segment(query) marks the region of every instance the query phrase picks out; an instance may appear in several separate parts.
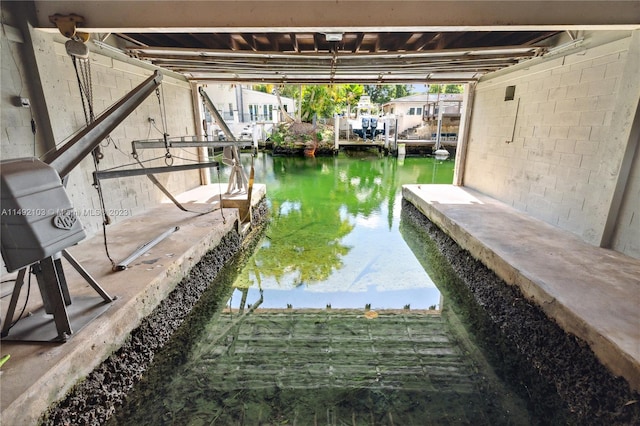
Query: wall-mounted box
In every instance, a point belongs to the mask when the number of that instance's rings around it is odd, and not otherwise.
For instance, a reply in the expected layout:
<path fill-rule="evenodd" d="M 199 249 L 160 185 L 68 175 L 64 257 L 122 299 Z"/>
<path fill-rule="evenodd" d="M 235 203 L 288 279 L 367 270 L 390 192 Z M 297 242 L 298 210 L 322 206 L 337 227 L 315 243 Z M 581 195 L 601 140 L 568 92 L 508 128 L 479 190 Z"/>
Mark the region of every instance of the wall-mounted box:
<path fill-rule="evenodd" d="M 507 101 L 514 100 L 515 96 L 515 92 L 516 86 L 514 85 L 510 86 L 507 86 L 505 92 L 505 96 L 504 100 Z"/>

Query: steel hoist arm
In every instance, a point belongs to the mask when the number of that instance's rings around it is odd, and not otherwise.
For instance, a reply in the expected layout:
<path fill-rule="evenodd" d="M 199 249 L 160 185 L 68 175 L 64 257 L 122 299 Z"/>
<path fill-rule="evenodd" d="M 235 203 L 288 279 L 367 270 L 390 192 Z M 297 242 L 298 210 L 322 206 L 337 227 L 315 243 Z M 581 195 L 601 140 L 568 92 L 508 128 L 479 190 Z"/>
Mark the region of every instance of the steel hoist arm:
<path fill-rule="evenodd" d="M 240 156 L 237 146 L 232 146 L 230 147 L 225 147 L 223 151 L 223 163 L 233 166 L 232 167 L 227 193 L 231 193 L 235 190 L 246 191 L 248 187 L 248 181 L 244 170 L 241 163 Z M 199 92 L 203 99 L 205 106 L 213 116 L 228 140 L 236 142 L 236 138 L 231 131 L 209 97 L 204 89 L 200 86 Z"/>
<path fill-rule="evenodd" d="M 236 141 L 235 137 L 218 111 L 204 89 L 200 86 L 199 92 L 203 99 L 206 107 L 209 111 L 214 117 L 217 124 L 218 124 L 228 140 L 232 141 Z"/>
<path fill-rule="evenodd" d="M 102 140 L 141 104 L 160 84 L 162 80 L 162 74 L 156 70 L 153 75 L 135 88 L 109 109 L 100 115 L 97 119 L 59 149 L 47 156 L 44 161 L 56 170 L 61 178 L 65 177 L 96 147 L 100 144 Z"/>

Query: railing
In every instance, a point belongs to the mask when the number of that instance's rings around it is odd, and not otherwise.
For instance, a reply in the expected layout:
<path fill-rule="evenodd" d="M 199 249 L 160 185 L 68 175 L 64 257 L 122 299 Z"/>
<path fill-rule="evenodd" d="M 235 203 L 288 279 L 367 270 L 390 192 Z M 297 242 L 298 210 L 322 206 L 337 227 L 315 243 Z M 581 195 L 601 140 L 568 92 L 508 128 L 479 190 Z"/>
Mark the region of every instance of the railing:
<path fill-rule="evenodd" d="M 462 101 L 452 101 L 448 101 L 432 102 L 425 104 L 423 112 L 423 120 L 434 120 L 438 118 L 439 108 L 442 108 L 443 115 L 461 115 L 462 107 Z"/>

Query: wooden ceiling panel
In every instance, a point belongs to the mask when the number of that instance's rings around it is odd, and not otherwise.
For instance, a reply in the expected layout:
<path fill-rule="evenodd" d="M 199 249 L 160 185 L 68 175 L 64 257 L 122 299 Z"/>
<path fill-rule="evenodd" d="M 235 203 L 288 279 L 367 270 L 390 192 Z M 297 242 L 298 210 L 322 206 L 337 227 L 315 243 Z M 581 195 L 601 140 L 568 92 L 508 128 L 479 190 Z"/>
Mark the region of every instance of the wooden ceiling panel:
<path fill-rule="evenodd" d="M 462 78 L 478 79 L 482 74 L 500 69 L 541 54 L 545 50 L 544 41 L 558 33 L 553 31 L 516 31 L 384 32 L 359 32 L 327 34 L 316 32 L 251 32 L 238 33 L 132 33 L 120 34 L 130 55 L 184 74 L 192 80 L 253 82 L 312 82 L 317 83 L 373 81 L 412 82 L 436 81 L 443 76 L 458 75 Z"/>

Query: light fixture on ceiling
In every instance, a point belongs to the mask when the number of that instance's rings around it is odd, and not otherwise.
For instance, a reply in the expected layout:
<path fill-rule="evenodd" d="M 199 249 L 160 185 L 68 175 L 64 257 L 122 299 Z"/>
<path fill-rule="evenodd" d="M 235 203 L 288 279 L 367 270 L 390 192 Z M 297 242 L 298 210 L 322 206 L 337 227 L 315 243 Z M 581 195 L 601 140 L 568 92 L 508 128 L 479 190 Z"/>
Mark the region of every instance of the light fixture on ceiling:
<path fill-rule="evenodd" d="M 325 33 L 326 41 L 329 42 L 338 42 L 342 41 L 343 35 L 343 33 Z"/>

